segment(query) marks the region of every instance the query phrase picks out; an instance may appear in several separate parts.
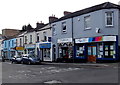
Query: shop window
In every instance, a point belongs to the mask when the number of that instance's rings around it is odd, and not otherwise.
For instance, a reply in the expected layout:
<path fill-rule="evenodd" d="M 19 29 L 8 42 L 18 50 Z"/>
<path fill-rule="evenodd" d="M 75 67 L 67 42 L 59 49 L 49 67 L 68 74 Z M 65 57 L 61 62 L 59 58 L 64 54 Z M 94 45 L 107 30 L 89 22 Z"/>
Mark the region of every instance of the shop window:
<path fill-rule="evenodd" d="M 84 19 L 84 26 L 85 30 L 90 29 L 91 29 L 91 24 L 90 20 L 91 22 L 90 16 L 89 14 L 89 16 L 85 16 Z"/>
<path fill-rule="evenodd" d="M 105 22 L 106 26 L 113 26 L 113 12 L 106 12 L 105 15 Z"/>
<path fill-rule="evenodd" d="M 77 48 L 76 57 L 79 58 L 85 57 L 84 56 L 84 46 L 78 46 Z M 89 53 L 88 52 L 88 54 L 89 54 Z"/>
<path fill-rule="evenodd" d="M 103 47 L 103 43 L 99 43 L 98 46 L 98 50 L 97 48 L 98 52 L 98 56 L 96 57 L 101 58 L 103 57 L 103 51 L 104 53 Z"/>
<path fill-rule="evenodd" d="M 105 55 L 104 53 L 106 59 L 107 58 L 115 58 L 115 44 L 111 42 L 107 43 L 106 42 L 104 48 L 105 46 L 104 50 L 105 48 Z"/>

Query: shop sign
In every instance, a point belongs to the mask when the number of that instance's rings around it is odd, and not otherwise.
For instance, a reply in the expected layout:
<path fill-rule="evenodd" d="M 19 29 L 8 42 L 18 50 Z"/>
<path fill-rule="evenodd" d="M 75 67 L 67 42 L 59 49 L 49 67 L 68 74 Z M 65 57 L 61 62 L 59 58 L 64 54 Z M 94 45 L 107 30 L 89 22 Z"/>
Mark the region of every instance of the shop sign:
<path fill-rule="evenodd" d="M 79 39 L 77 39 L 76 38 L 75 43 L 83 43 L 88 42 L 88 39 L 90 38 L 83 38 Z"/>
<path fill-rule="evenodd" d="M 82 43 L 93 42 L 106 41 L 116 41 L 116 36 L 102 36 L 98 37 L 95 37 L 87 38 L 75 39 L 75 43 Z"/>
<path fill-rule="evenodd" d="M 35 45 L 31 44 L 33 45 L 30 44 L 29 45 L 25 45 L 26 50 L 27 49 L 30 49 L 35 48 Z"/>
<path fill-rule="evenodd" d="M 103 41 L 116 41 L 116 36 L 103 36 Z"/>
<path fill-rule="evenodd" d="M 16 50 L 24 50 L 24 47 L 16 47 Z"/>
<path fill-rule="evenodd" d="M 63 39 L 58 39 L 58 43 L 63 43 L 72 42 L 72 38 L 61 38 Z"/>
<path fill-rule="evenodd" d="M 42 43 L 41 45 L 40 43 L 40 48 L 51 48 L 51 43 Z"/>

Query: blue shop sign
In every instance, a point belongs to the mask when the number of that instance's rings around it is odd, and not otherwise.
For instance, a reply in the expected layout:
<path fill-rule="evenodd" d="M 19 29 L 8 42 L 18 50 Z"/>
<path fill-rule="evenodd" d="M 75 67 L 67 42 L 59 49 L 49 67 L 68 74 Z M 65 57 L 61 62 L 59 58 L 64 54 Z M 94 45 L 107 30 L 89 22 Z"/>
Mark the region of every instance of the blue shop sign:
<path fill-rule="evenodd" d="M 42 48 L 51 48 L 51 43 L 44 43 L 39 45 L 41 49 Z"/>

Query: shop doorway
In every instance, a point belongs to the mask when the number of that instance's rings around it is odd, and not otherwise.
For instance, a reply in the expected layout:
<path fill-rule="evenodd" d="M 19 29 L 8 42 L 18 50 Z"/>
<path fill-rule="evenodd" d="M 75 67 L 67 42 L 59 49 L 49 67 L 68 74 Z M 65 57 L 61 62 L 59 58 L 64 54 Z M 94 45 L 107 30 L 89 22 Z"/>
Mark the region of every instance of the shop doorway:
<path fill-rule="evenodd" d="M 94 62 L 95 64 L 96 60 L 96 55 L 97 47 L 95 46 L 88 46 L 88 62 Z"/>
<path fill-rule="evenodd" d="M 62 50 L 62 57 L 66 59 L 70 58 L 69 57 L 69 54 L 68 47 L 63 47 Z"/>

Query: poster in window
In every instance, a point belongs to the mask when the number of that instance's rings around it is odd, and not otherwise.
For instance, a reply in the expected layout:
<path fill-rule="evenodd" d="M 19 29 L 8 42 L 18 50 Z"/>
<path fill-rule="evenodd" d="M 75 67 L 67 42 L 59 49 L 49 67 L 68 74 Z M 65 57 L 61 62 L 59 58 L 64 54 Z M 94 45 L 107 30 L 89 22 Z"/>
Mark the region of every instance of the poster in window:
<path fill-rule="evenodd" d="M 110 47 L 110 50 L 113 50 L 114 48 L 114 46 L 112 44 Z"/>
<path fill-rule="evenodd" d="M 103 52 L 100 52 L 100 55 L 103 55 Z"/>
<path fill-rule="evenodd" d="M 105 45 L 105 50 L 108 50 L 108 45 Z"/>
<path fill-rule="evenodd" d="M 104 46 L 100 45 L 100 51 L 103 51 L 103 47 Z"/>
<path fill-rule="evenodd" d="M 102 58 L 102 56 L 100 55 L 98 55 L 98 58 Z"/>
<path fill-rule="evenodd" d="M 105 56 L 108 56 L 108 51 L 105 51 Z"/>
<path fill-rule="evenodd" d="M 113 56 L 114 55 L 114 51 L 110 51 L 110 55 Z"/>

